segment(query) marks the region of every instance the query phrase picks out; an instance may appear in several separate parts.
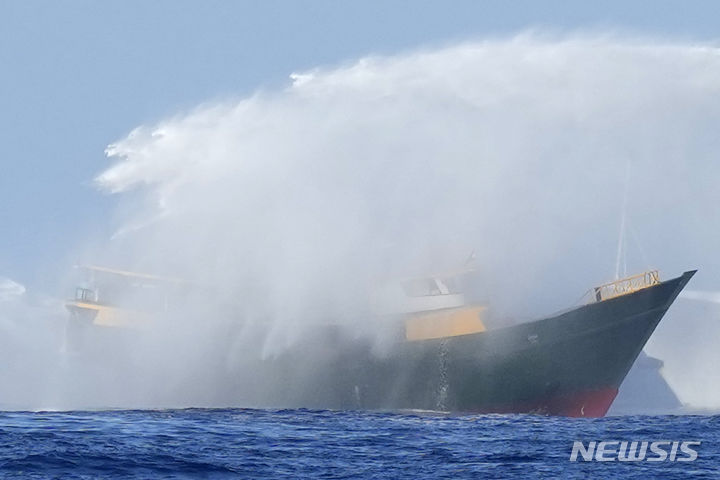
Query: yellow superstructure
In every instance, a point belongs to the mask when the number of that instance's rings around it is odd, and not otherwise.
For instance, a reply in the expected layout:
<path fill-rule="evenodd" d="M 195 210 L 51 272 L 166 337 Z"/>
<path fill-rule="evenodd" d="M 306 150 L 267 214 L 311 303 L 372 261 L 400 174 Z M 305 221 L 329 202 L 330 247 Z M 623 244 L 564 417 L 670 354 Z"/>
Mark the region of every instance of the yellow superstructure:
<path fill-rule="evenodd" d="M 76 289 L 75 298 L 67 301 L 66 306 L 70 312 L 72 320 L 79 325 L 90 325 L 99 327 L 140 328 L 167 311 L 168 305 L 176 302 L 180 291 L 189 284 L 179 279 L 97 266 L 80 267 L 88 275 L 82 286 Z M 447 274 L 435 276 L 413 278 L 392 282 L 403 301 L 403 310 L 394 312 L 393 318 L 403 318 L 406 341 L 416 341 L 452 337 L 482 332 L 487 329 L 483 321 L 487 307 L 465 304 L 464 295 L 457 289 L 454 279 L 461 274 Z"/>
<path fill-rule="evenodd" d="M 412 341 L 443 338 L 482 332 L 486 330 L 483 319 L 486 307 L 482 306 L 474 306 L 414 314 L 405 320 L 405 337 L 407 341 Z"/>
<path fill-rule="evenodd" d="M 66 306 L 73 316 L 87 319 L 94 325 L 102 327 L 120 327 L 127 328 L 140 327 L 151 320 L 151 316 L 144 312 L 123 309 L 110 306 L 79 301 L 68 301 Z"/>
<path fill-rule="evenodd" d="M 67 301 L 66 306 L 71 315 L 71 319 L 80 324 L 102 327 L 113 327 L 132 328 L 145 326 L 153 317 L 166 311 L 169 303 L 168 297 L 176 294 L 176 290 L 185 284 L 180 279 L 89 265 L 77 267 L 86 274 L 82 286 L 76 289 L 74 298 Z"/>

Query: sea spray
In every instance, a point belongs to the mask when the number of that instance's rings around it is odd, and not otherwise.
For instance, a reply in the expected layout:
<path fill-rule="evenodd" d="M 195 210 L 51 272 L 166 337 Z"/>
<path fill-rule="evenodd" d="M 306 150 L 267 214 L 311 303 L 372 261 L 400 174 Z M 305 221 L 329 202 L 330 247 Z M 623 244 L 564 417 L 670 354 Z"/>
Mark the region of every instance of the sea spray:
<path fill-rule="evenodd" d="M 627 201 L 627 222 L 638 240 L 627 249 L 628 270 L 635 271 L 651 266 L 673 273 L 700 266 L 709 290 L 720 269 L 716 248 L 719 197 L 716 128 L 720 110 L 720 57 L 715 46 L 602 36 L 547 37 L 525 34 L 511 38 L 481 41 L 384 57 L 366 57 L 344 67 L 326 67 L 294 75 L 285 89 L 259 92 L 247 98 L 204 106 L 153 125 L 142 126 L 106 149 L 112 164 L 95 178 L 99 190 L 119 195 L 117 235 L 91 250 L 89 261 L 136 271 L 173 275 L 198 285 L 198 292 L 184 300 L 180 315 L 160 319 L 131 344 L 97 360 L 98 371 L 85 374 L 107 380 L 109 370 L 124 380 L 95 382 L 82 398 L 90 404 L 114 399 L 117 405 L 171 406 L 243 404 L 244 391 L 257 385 L 257 356 L 270 359 L 291 347 L 316 324 L 330 321 L 352 326 L 359 338 L 377 337 L 378 323 L 368 320 L 373 287 L 387 279 L 462 267 L 471 251 L 478 279 L 473 299 L 489 304 L 495 318 L 531 319 L 571 305 L 586 288 L 612 277 L 627 165 L 631 164 Z M 248 325 L 270 325 L 257 339 Z M 700 403 L 709 397 L 706 391 L 686 400 Z"/>

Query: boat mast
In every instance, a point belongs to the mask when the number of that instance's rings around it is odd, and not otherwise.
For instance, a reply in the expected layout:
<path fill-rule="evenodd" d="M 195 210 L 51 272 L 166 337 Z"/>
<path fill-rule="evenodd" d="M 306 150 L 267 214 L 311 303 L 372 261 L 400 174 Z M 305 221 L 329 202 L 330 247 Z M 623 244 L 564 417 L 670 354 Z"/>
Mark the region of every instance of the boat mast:
<path fill-rule="evenodd" d="M 630 166 L 630 161 L 628 160 L 626 164 L 624 187 L 621 215 L 620 227 L 619 231 L 615 270 L 615 279 L 617 280 L 621 278 L 620 273 L 620 267 L 622 262 L 623 270 L 623 277 L 627 275 L 626 252 L 626 228 L 627 204 L 629 188 Z"/>

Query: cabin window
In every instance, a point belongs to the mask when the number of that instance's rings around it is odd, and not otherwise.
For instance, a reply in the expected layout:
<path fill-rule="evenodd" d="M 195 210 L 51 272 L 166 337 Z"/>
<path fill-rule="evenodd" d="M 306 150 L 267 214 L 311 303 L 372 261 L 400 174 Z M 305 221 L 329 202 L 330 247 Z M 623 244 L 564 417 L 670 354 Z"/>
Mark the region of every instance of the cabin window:
<path fill-rule="evenodd" d="M 402 285 L 406 295 L 412 297 L 418 297 L 438 294 L 436 293 L 432 293 L 438 289 L 433 279 L 412 279 L 414 280 L 405 281 Z"/>
<path fill-rule="evenodd" d="M 415 279 L 403 282 L 402 286 L 404 291 L 407 296 L 412 297 L 432 296 L 454 294 L 459 293 L 457 289 L 456 284 L 453 278 L 440 279 L 432 278 L 427 278 L 425 279 Z"/>
<path fill-rule="evenodd" d="M 75 298 L 80 301 L 89 302 L 96 302 L 95 292 L 93 290 L 85 288 L 77 288 Z"/>
<path fill-rule="evenodd" d="M 402 285 L 404 291 L 407 296 L 414 297 L 444 295 L 457 294 L 461 293 L 457 285 L 455 278 L 451 277 L 445 278 L 436 278 L 414 279 L 403 282 Z"/>
<path fill-rule="evenodd" d="M 457 294 L 461 293 L 458 287 L 456 279 L 453 277 L 446 277 L 448 278 L 439 279 L 438 282 L 446 289 L 448 294 Z"/>

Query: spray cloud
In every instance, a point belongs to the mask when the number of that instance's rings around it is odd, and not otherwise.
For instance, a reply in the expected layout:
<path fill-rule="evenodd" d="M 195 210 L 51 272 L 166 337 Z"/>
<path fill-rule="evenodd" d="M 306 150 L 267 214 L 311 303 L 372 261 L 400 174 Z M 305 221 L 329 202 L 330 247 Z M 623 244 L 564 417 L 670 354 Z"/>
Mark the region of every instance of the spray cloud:
<path fill-rule="evenodd" d="M 159 394 L 156 402 L 182 404 L 199 402 L 191 390 L 216 388 L 203 372 L 242 362 L 241 347 L 231 341 L 220 353 L 217 342 L 232 316 L 270 319 L 275 328 L 263 341 L 262 355 L 271 356 L 291 343 L 311 324 L 326 317 L 349 323 L 362 322 L 369 290 L 377 279 L 456 267 L 472 250 L 484 287 L 479 294 L 499 317 L 534 318 L 572 304 L 585 289 L 613 276 L 626 171 L 628 175 L 627 218 L 628 272 L 657 267 L 671 274 L 698 266 L 709 290 L 718 276 L 718 176 L 716 124 L 720 116 L 720 54 L 715 46 L 627 39 L 610 36 L 551 38 L 526 33 L 509 39 L 480 41 L 386 57 L 367 57 L 345 66 L 292 74 L 292 83 L 281 91 L 261 91 L 248 98 L 208 105 L 151 126 L 141 126 L 106 150 L 113 164 L 95 178 L 100 190 L 120 195 L 120 226 L 115 236 L 92 260 L 133 270 L 169 273 L 212 290 L 212 306 L 195 300 L 186 319 L 175 319 L 171 334 L 147 333 L 146 348 L 136 351 L 145 377 L 171 379 L 173 399 Z M 233 400 L 206 394 L 206 404 L 229 403 Z M 144 395 L 152 397 L 155 380 L 142 383 Z"/>

